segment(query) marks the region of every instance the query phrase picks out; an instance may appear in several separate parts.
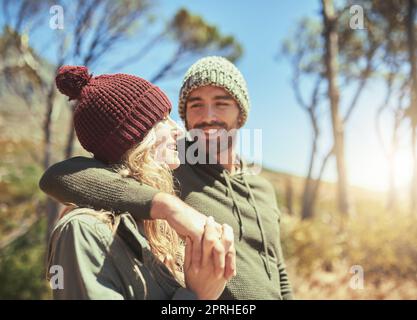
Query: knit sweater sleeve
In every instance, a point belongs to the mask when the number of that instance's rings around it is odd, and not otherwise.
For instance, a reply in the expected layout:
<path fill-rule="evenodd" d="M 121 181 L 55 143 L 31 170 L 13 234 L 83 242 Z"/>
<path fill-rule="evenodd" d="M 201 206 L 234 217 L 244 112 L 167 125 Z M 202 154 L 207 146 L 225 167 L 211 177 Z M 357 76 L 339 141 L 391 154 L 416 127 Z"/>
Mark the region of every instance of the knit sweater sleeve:
<path fill-rule="evenodd" d="M 293 300 L 294 298 L 291 284 L 288 275 L 284 257 L 281 243 L 283 242 L 279 238 L 277 251 L 278 259 L 278 265 L 277 265 L 279 273 L 280 283 L 281 295 L 284 300 Z M 281 228 L 281 212 L 278 207 L 275 207 L 277 214 L 278 228 Z M 274 198 L 273 204 L 277 202 L 275 195 L 275 190 L 272 184 L 269 182 L 270 189 Z M 278 234 L 281 235 L 280 229 Z"/>
<path fill-rule="evenodd" d="M 281 293 L 284 300 L 293 300 L 293 294 L 292 289 L 289 278 L 287 272 L 285 263 L 284 258 L 282 252 L 281 245 L 279 245 L 279 249 L 278 268 L 280 280 Z"/>
<path fill-rule="evenodd" d="M 44 192 L 58 201 L 65 204 L 75 204 L 79 206 L 91 207 L 97 209 L 111 210 L 118 213 L 123 212 L 128 212 L 137 219 L 150 219 L 150 211 L 153 198 L 159 191 L 130 178 L 126 178 L 115 172 L 110 168 L 95 159 L 83 157 L 74 157 L 55 164 L 48 168 L 41 178 L 39 186 Z"/>
<path fill-rule="evenodd" d="M 278 248 L 278 267 L 280 282 L 281 293 L 284 300 L 292 300 L 294 299 L 292 289 L 288 275 L 282 248 L 281 241 L 279 241 Z M 280 229 L 280 217 L 281 213 L 278 209 L 278 223 Z"/>

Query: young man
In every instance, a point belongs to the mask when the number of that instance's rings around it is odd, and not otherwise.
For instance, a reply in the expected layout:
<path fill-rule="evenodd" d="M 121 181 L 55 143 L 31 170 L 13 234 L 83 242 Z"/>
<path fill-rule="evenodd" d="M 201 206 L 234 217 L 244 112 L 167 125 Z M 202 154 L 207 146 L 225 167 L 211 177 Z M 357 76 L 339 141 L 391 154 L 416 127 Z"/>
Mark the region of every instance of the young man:
<path fill-rule="evenodd" d="M 201 238 L 201 232 L 195 225 L 200 213 L 213 217 L 220 224 L 227 223 L 234 229 L 235 237 L 237 275 L 228 284 L 220 299 L 292 299 L 292 293 L 282 253 L 279 230 L 280 214 L 277 205 L 273 186 L 260 176 L 250 174 L 243 161 L 237 158 L 233 140 L 234 135 L 227 134 L 244 126 L 249 110 L 249 98 L 245 81 L 241 73 L 232 63 L 221 57 L 206 57 L 196 62 L 186 73 L 180 93 L 179 106 L 180 115 L 190 133 L 197 130 L 201 133 L 195 141 L 186 141 L 184 151 L 187 156 L 183 157 L 185 161 L 174 173 L 179 183 L 179 196 L 185 203 L 175 197 L 160 193 L 135 181 L 123 179 L 97 160 L 80 157 L 73 158 L 54 165 L 46 171 L 40 183 L 41 189 L 61 202 L 92 206 L 122 212 L 126 211 L 137 217 L 166 219 L 171 226 L 179 233 L 188 235 L 193 239 Z M 194 156 L 203 150 L 206 154 L 202 158 L 209 161 L 190 161 L 190 155 Z M 217 143 L 226 136 L 227 144 Z"/>

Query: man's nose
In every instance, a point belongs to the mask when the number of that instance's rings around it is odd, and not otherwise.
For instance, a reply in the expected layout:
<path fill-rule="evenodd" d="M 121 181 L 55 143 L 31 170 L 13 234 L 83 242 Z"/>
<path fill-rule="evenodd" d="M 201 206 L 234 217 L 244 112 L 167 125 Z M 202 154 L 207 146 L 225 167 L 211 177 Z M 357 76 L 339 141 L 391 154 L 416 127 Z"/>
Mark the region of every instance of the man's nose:
<path fill-rule="evenodd" d="M 215 108 L 210 105 L 208 105 L 205 109 L 204 107 L 204 111 L 202 115 L 203 118 L 202 121 L 207 122 L 216 121 L 217 119 L 217 117 L 214 109 Z"/>

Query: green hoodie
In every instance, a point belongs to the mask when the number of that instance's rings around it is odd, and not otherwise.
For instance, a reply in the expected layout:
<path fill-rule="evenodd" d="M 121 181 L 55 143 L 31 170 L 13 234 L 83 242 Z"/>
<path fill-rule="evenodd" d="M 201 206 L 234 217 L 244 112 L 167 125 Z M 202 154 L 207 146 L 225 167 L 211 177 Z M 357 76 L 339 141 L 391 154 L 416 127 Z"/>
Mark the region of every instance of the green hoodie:
<path fill-rule="evenodd" d="M 152 253 L 143 232 L 138 226 L 130 214 L 124 213 L 112 218 L 119 220 L 115 231 L 111 230 L 110 226 L 100 219 L 100 215 L 104 217 L 105 213 L 83 208 L 79 208 L 71 211 L 58 221 L 51 236 L 48 253 L 49 270 L 53 270 L 49 276 L 59 275 L 51 266 L 62 266 L 62 287 L 56 287 L 53 291 L 53 299 L 137 299 L 142 300 L 149 299 L 156 300 L 179 299 L 197 299 L 196 295 L 187 289 L 182 287 L 174 278 L 166 266 L 157 259 Z M 51 284 L 58 284 L 55 279 L 51 278 Z"/>
<path fill-rule="evenodd" d="M 245 170 L 232 176 L 218 164 L 199 164 L 191 165 L 186 163 L 173 172 L 179 183 L 180 198 L 195 209 L 208 216 L 213 216 L 217 222 L 230 224 L 235 232 L 236 261 L 237 275 L 229 281 L 220 299 L 292 299 L 292 292 L 286 270 L 280 242 L 280 216 L 273 186 L 265 179 L 257 175 L 250 174 Z M 40 186 L 43 191 L 60 201 L 66 203 L 74 203 L 91 206 L 95 208 L 110 209 L 120 212 L 127 211 L 137 219 L 149 219 L 152 197 L 159 192 L 130 178 L 124 178 L 96 160 L 82 157 L 76 157 L 53 165 L 45 173 L 40 182 Z"/>

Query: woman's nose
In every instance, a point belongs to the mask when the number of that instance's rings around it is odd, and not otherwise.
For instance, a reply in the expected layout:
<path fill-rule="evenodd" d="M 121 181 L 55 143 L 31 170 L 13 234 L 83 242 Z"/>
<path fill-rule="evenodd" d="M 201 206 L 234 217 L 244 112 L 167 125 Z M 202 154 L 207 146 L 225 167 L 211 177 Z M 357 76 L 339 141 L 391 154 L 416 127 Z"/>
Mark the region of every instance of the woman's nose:
<path fill-rule="evenodd" d="M 178 138 L 179 137 L 183 135 L 184 134 L 184 130 L 178 125 L 174 122 L 173 123 L 173 127 L 171 131 L 174 139 L 177 140 Z"/>

